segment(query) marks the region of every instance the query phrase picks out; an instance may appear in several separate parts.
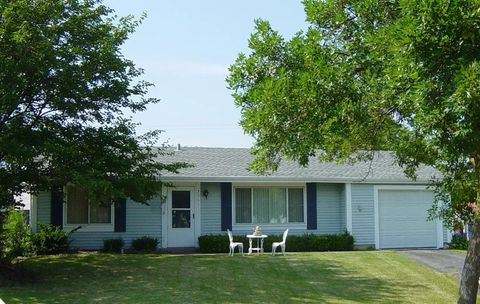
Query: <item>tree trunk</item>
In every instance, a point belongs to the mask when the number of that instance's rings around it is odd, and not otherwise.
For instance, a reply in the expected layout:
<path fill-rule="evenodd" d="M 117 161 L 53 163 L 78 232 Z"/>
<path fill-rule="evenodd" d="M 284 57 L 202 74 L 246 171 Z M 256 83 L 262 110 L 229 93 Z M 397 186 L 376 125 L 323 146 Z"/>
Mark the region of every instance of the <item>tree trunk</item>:
<path fill-rule="evenodd" d="M 480 219 L 475 219 L 473 223 L 472 234 L 464 265 L 462 272 L 460 287 L 459 298 L 457 302 L 459 304 L 472 304 L 476 303 L 478 289 L 479 285 L 480 267 Z"/>

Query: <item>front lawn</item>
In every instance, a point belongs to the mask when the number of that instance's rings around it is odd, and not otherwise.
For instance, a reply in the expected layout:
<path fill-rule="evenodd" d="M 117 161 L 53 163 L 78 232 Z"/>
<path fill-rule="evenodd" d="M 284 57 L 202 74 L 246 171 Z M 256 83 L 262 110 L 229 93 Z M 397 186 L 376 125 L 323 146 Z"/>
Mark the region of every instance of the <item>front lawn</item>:
<path fill-rule="evenodd" d="M 434 272 L 395 252 L 367 252 L 291 253 L 286 256 L 240 256 L 230 257 L 226 255 L 183 255 L 128 254 L 122 255 L 87 253 L 72 255 L 37 257 L 26 261 L 26 266 L 34 272 L 39 281 L 32 285 L 18 287 L 0 288 L 0 298 L 7 303 L 186 303 L 197 302 L 201 303 L 222 302 L 245 303 L 275 302 L 330 303 L 366 302 L 387 303 L 455 303 L 457 292 L 457 281 L 451 276 Z"/>
<path fill-rule="evenodd" d="M 467 249 L 447 249 L 451 252 L 452 252 L 460 254 L 466 255 L 467 251 Z"/>

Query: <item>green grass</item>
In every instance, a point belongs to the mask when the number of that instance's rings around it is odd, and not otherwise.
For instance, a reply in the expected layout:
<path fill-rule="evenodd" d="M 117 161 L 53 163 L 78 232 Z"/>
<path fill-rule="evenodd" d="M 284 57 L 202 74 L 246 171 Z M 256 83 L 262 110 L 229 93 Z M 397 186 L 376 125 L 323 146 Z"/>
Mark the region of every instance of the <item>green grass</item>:
<path fill-rule="evenodd" d="M 19 287 L 0 288 L 0 298 L 8 303 L 195 303 L 229 302 L 234 303 L 258 303 L 262 302 L 301 303 L 451 303 L 455 302 L 457 291 L 457 281 L 451 276 L 432 271 L 395 252 L 364 252 L 299 253 L 273 257 L 268 255 L 258 256 L 196 255 L 182 255 L 128 254 L 124 255 L 87 253 L 72 255 L 37 257 L 26 260 L 26 267 L 36 273 L 37 283 Z"/>
<path fill-rule="evenodd" d="M 456 253 L 462 254 L 466 254 L 467 252 L 467 250 L 465 249 L 447 249 L 450 251 Z"/>

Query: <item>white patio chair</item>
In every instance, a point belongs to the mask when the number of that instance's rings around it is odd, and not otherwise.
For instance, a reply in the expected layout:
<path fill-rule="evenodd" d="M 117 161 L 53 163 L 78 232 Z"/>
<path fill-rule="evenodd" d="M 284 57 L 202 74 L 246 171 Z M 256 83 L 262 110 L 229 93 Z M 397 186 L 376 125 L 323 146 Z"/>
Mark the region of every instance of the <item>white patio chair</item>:
<path fill-rule="evenodd" d="M 288 234 L 288 231 L 290 230 L 286 229 L 283 234 L 283 238 L 282 242 L 273 242 L 272 245 L 272 256 L 274 256 L 276 251 L 276 248 L 280 246 L 282 251 L 283 255 L 285 255 L 286 239 Z"/>
<path fill-rule="evenodd" d="M 227 231 L 229 239 L 230 244 L 229 245 L 229 256 L 233 256 L 234 255 L 234 251 L 237 246 L 239 249 L 239 253 L 241 249 L 242 256 L 244 255 L 243 250 L 243 243 L 241 242 L 233 242 L 233 237 L 232 233 L 228 228 Z"/>

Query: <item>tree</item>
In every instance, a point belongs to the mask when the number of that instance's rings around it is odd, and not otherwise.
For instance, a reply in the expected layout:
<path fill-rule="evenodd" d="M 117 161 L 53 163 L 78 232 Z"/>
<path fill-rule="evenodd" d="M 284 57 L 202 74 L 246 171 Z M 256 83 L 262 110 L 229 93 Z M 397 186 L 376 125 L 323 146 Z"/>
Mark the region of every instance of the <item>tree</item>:
<path fill-rule="evenodd" d="M 256 141 L 253 152 L 257 157 L 250 167 L 257 171 L 275 170 L 283 157 L 295 160 L 306 166 L 309 157 L 321 151 L 320 160 L 353 161 L 372 157 L 371 150 L 390 149 L 408 176 L 415 178 L 416 167 L 426 164 L 437 169 L 444 178 L 433 182 L 437 197 L 431 211 L 431 216 L 441 216 L 450 224 L 460 220 L 473 221 L 473 235 L 466 258 L 458 303 L 475 303 L 480 269 L 480 222 L 477 205 L 480 199 L 480 80 L 480 2 L 461 0 L 453 1 L 415 0 L 384 1 L 335 0 L 304 0 L 308 29 L 299 32 L 288 41 L 271 28 L 267 21 L 257 20 L 255 30 L 249 41 L 250 55 L 240 54 L 232 66 L 227 80 L 236 104 L 242 111 L 241 124 L 245 131 L 255 137 Z"/>
<path fill-rule="evenodd" d="M 0 208 L 12 204 L 12 196 L 27 191 L 33 192 L 68 183 L 74 183 L 87 191 L 92 198 L 107 195 L 114 198 L 129 197 L 136 201 L 144 203 L 160 190 L 161 184 L 158 178 L 163 170 L 174 171 L 185 165 L 180 163 L 164 164 L 155 161 L 155 157 L 166 151 L 154 147 L 160 131 L 154 131 L 139 136 L 135 130 L 136 124 L 123 116 L 124 109 L 133 112 L 145 110 L 147 104 L 159 102 L 157 98 L 146 98 L 147 90 L 153 84 L 138 79 L 144 72 L 122 55 L 120 47 L 144 18 L 137 20 L 130 16 L 118 18 L 99 0 L 0 0 Z"/>
<path fill-rule="evenodd" d="M 136 20 L 131 16 L 120 18 L 113 16 L 113 11 L 102 4 L 100 0 L 0 0 L 0 212 L 5 212 L 15 206 L 14 196 L 24 192 L 35 192 L 73 183 L 87 192 L 92 202 L 106 201 L 129 197 L 142 204 L 159 192 L 162 186 L 159 176 L 165 171 L 175 172 L 187 164 L 181 163 L 160 163 L 156 161 L 156 156 L 167 153 L 164 149 L 155 147 L 160 131 L 156 130 L 142 135 L 135 133 L 136 124 L 123 115 L 124 110 L 135 112 L 145 110 L 148 104 L 158 102 L 158 99 L 145 97 L 151 84 L 138 78 L 144 73 L 121 54 L 120 47 L 143 19 Z M 0 232 L 5 217 L 0 214 Z"/>

